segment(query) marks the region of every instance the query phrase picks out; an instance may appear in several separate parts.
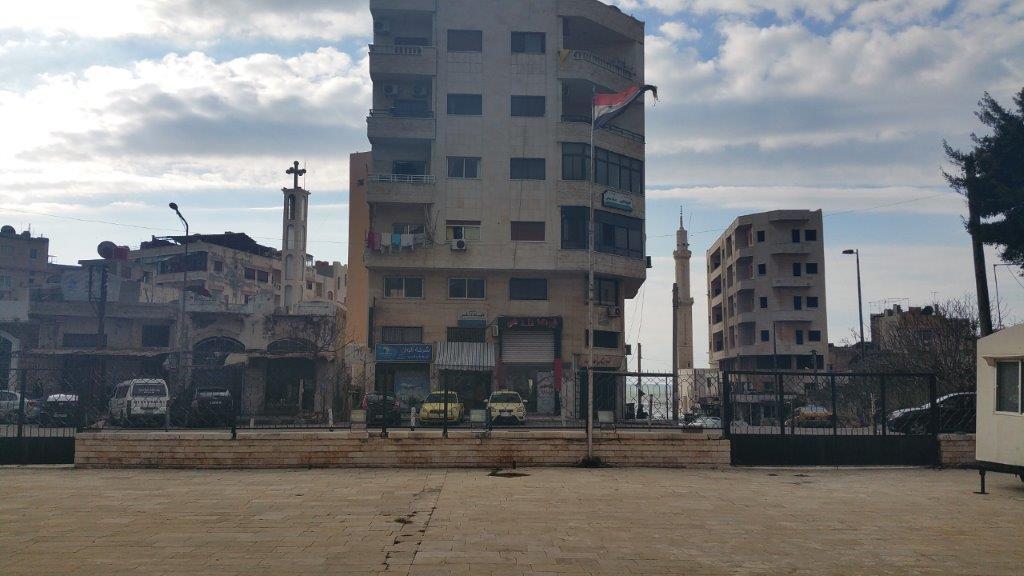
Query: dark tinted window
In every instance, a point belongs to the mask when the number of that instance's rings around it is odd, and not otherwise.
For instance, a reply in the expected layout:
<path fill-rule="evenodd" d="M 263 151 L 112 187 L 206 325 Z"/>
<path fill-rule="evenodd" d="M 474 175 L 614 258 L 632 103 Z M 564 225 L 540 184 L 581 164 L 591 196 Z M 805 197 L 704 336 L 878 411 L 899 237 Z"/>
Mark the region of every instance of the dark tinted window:
<path fill-rule="evenodd" d="M 794 277 L 798 277 L 802 275 L 802 265 L 799 263 L 793 263 L 792 266 L 792 274 Z"/>
<path fill-rule="evenodd" d="M 515 180 L 544 180 L 546 176 L 545 159 L 541 158 L 512 158 L 510 161 L 510 179 Z"/>
<path fill-rule="evenodd" d="M 595 155 L 594 159 L 595 171 L 594 181 L 600 184 L 639 194 L 643 193 L 643 161 L 599 148 L 595 148 Z"/>
<path fill-rule="evenodd" d="M 448 178 L 473 179 L 479 178 L 480 157 L 448 157 Z"/>
<path fill-rule="evenodd" d="M 806 266 L 806 273 L 809 274 L 817 274 L 818 272 L 818 264 L 816 263 L 807 263 Z"/>
<path fill-rule="evenodd" d="M 818 297 L 814 296 L 808 296 L 806 299 L 806 304 L 808 308 L 819 308 L 819 301 Z"/>
<path fill-rule="evenodd" d="M 757 274 L 761 276 L 766 275 L 766 264 L 758 264 L 757 267 Z"/>
<path fill-rule="evenodd" d="M 770 341 L 770 332 L 767 330 L 761 330 L 760 335 L 761 341 L 766 342 Z"/>
<path fill-rule="evenodd" d="M 485 281 L 481 278 L 450 278 L 448 293 L 450 299 L 483 299 L 485 296 Z"/>
<path fill-rule="evenodd" d="M 620 333 L 614 331 L 594 330 L 593 346 L 599 348 L 608 348 L 615 349 L 619 347 L 619 339 Z"/>
<path fill-rule="evenodd" d="M 165 347 L 169 346 L 170 330 L 170 325 L 144 325 L 142 328 L 142 347 Z"/>
<path fill-rule="evenodd" d="M 485 342 L 486 328 L 464 327 L 447 327 L 447 342 Z"/>
<path fill-rule="evenodd" d="M 152 397 L 165 396 L 167 392 L 165 384 L 133 384 L 131 391 L 131 396 L 136 397 Z"/>
<path fill-rule="evenodd" d="M 482 115 L 482 95 L 478 94 L 448 94 L 447 99 L 447 113 L 450 115 Z"/>
<path fill-rule="evenodd" d="M 814 342 L 821 342 L 821 331 L 815 330 L 810 330 L 809 333 L 809 341 Z"/>
<path fill-rule="evenodd" d="M 536 117 L 541 117 L 545 115 L 545 96 L 511 96 L 511 116 Z"/>
<path fill-rule="evenodd" d="M 644 255 L 643 228 L 643 220 L 621 215 L 599 210 L 594 213 L 595 225 L 595 251 L 609 253 L 641 259 Z"/>
<path fill-rule="evenodd" d="M 757 232 L 757 242 L 764 242 L 766 237 L 765 231 L 764 230 L 760 230 L 758 231 Z"/>
<path fill-rule="evenodd" d="M 538 32 L 511 32 L 511 51 L 514 53 L 544 53 L 546 47 L 545 34 Z"/>
<path fill-rule="evenodd" d="M 587 220 L 588 208 L 583 206 L 563 206 L 561 209 L 561 249 L 587 249 Z"/>
<path fill-rule="evenodd" d="M 589 148 L 588 144 L 567 142 L 562 144 L 562 180 L 586 180 L 589 169 Z"/>
<path fill-rule="evenodd" d="M 808 229 L 804 231 L 804 241 L 817 241 L 817 230 L 813 229 Z"/>
<path fill-rule="evenodd" d="M 794 296 L 793 299 L 793 306 L 794 310 L 801 310 L 803 306 L 802 305 L 802 297 L 800 296 Z"/>
<path fill-rule="evenodd" d="M 547 300 L 547 280 L 542 278 L 513 278 L 509 280 L 510 300 Z"/>
<path fill-rule="evenodd" d="M 422 327 L 384 326 L 382 330 L 381 342 L 387 344 L 422 343 Z"/>
<path fill-rule="evenodd" d="M 760 308 L 764 309 L 768 308 L 768 298 L 766 297 L 761 297 L 759 298 L 759 302 Z"/>
<path fill-rule="evenodd" d="M 512 221 L 511 224 L 511 240 L 516 241 L 545 241 L 545 222 Z"/>
<path fill-rule="evenodd" d="M 478 30 L 448 30 L 447 35 L 447 48 L 449 52 L 482 52 L 482 31 Z"/>

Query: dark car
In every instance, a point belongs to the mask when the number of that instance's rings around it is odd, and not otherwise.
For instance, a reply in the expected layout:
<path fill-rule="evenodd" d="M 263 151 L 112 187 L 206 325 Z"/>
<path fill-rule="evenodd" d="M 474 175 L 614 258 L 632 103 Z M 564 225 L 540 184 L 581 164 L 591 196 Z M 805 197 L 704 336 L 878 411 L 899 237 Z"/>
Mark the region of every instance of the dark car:
<path fill-rule="evenodd" d="M 188 427 L 215 426 L 229 426 L 234 414 L 234 403 L 229 388 L 220 386 L 203 386 L 195 388 L 188 410 L 187 421 Z"/>
<path fill-rule="evenodd" d="M 71 394 L 53 394 L 46 397 L 39 408 L 38 419 L 40 426 L 47 427 L 77 427 L 79 422 L 79 399 L 77 395 Z"/>
<path fill-rule="evenodd" d="M 409 410 L 406 404 L 391 394 L 371 393 L 363 396 L 362 407 L 366 414 L 366 422 L 368 426 L 379 426 L 383 425 L 396 426 L 401 424 L 403 415 Z"/>
<path fill-rule="evenodd" d="M 957 432 L 974 433 L 976 417 L 976 392 L 958 392 L 939 397 L 936 402 L 938 410 L 938 433 L 950 433 Z M 890 431 L 898 433 L 911 434 L 924 434 L 930 432 L 931 412 L 931 402 L 920 406 L 893 411 L 888 415 L 887 426 Z"/>

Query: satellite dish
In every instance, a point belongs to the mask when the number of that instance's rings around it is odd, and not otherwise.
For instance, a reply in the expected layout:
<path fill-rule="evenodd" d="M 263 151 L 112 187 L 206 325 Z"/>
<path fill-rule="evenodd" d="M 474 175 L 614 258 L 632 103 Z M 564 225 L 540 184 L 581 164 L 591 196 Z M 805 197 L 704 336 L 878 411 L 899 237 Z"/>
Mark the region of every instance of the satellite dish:
<path fill-rule="evenodd" d="M 102 241 L 97 247 L 97 252 L 101 258 L 106 259 L 111 259 L 114 257 L 115 251 L 117 247 L 116 244 L 110 241 Z"/>

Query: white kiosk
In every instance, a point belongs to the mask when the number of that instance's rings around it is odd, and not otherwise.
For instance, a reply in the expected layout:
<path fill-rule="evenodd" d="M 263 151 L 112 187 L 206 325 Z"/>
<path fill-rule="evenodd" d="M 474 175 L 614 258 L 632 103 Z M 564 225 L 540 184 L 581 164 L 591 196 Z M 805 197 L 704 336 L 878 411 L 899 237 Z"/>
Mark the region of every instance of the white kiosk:
<path fill-rule="evenodd" d="M 985 472 L 989 471 L 1016 474 L 1024 481 L 1024 400 L 1022 380 L 1024 376 L 1024 323 L 999 331 L 978 341 L 977 392 L 976 459 L 981 478 L 981 493 L 985 493 Z"/>

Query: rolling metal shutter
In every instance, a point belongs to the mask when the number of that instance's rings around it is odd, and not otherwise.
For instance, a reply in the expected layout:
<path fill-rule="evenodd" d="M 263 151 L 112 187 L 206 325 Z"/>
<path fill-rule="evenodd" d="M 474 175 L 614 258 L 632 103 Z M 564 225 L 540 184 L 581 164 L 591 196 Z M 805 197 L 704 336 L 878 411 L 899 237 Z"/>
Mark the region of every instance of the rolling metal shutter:
<path fill-rule="evenodd" d="M 529 330 L 531 331 L 505 331 L 502 336 L 502 362 L 513 364 L 551 364 L 554 360 L 554 332 Z"/>

